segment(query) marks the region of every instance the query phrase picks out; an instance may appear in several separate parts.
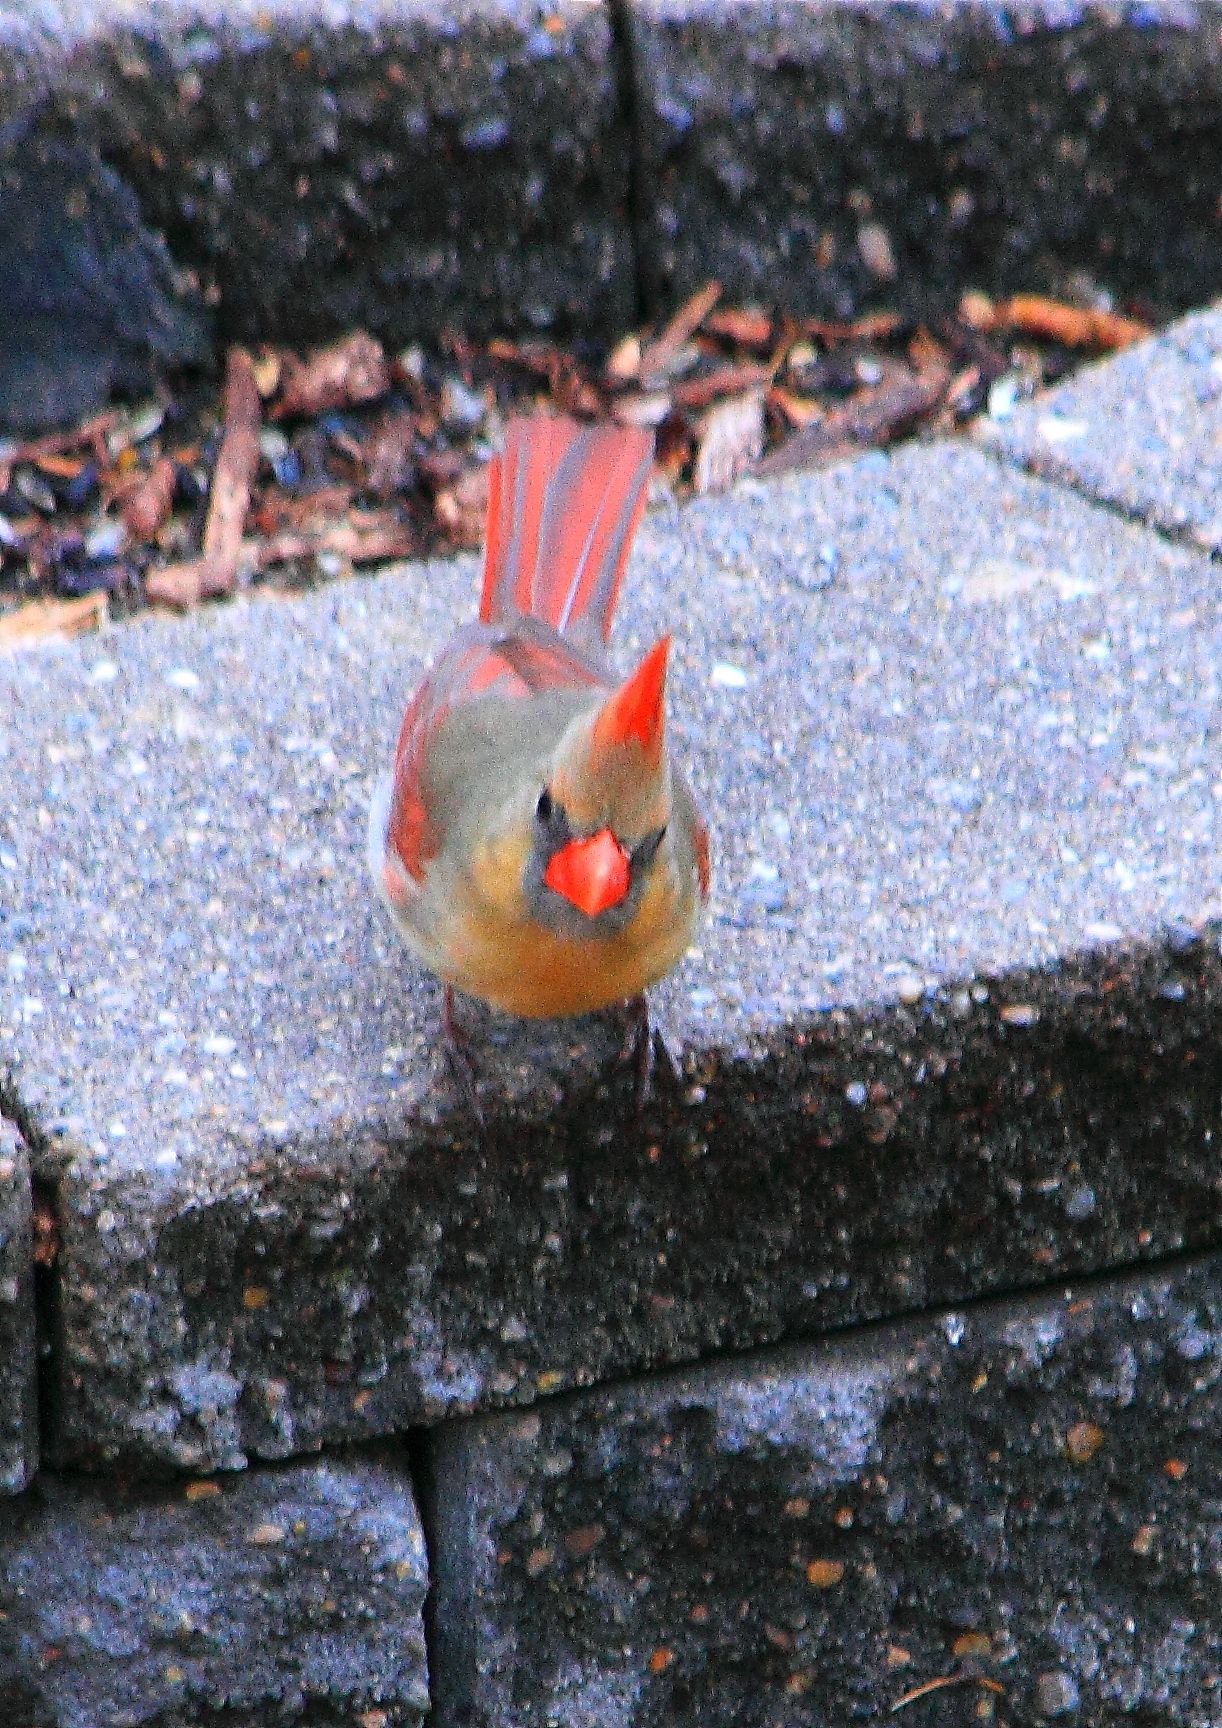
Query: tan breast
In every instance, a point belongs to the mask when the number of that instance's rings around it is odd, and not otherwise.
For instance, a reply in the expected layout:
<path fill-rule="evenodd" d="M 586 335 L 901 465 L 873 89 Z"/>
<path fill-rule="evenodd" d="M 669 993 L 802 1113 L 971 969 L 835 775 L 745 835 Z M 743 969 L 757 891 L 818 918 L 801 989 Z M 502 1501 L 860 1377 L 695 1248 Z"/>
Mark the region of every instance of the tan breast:
<path fill-rule="evenodd" d="M 573 940 L 547 930 L 526 916 L 520 889 L 521 862 L 490 843 L 481 849 L 464 895 L 458 896 L 446 929 L 447 962 L 440 970 L 448 982 L 509 1012 L 528 1017 L 550 1017 L 588 1012 L 634 997 L 669 971 L 686 951 L 695 921 L 697 902 L 693 888 L 686 891 L 663 870 L 647 884 L 632 922 L 615 935 Z"/>

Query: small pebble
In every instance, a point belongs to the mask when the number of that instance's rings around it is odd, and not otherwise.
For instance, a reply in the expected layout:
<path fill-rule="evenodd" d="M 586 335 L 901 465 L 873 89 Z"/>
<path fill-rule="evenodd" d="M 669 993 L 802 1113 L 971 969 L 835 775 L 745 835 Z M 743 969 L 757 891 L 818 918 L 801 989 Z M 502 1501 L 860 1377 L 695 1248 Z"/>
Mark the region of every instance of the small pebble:
<path fill-rule="evenodd" d="M 1053 1671 L 1040 1674 L 1036 1682 L 1037 1706 L 1043 1716 L 1052 1717 L 1071 1714 L 1078 1710 L 1080 1703 L 1079 1687 L 1073 1677 L 1064 1671 Z"/>
<path fill-rule="evenodd" d="M 187 668 L 178 667 L 171 670 L 165 674 L 165 681 L 175 688 L 185 692 L 197 689 L 200 683 L 199 675 Z"/>
<path fill-rule="evenodd" d="M 740 668 L 729 663 L 717 662 L 712 668 L 710 674 L 710 683 L 716 687 L 725 689 L 738 690 L 746 688 L 749 682 L 748 675 Z"/>
<path fill-rule="evenodd" d="M 1038 435 L 1047 442 L 1056 445 L 1078 441 L 1089 434 L 1090 428 L 1089 422 L 1083 419 L 1069 418 L 1054 414 L 1049 414 L 1041 417 L 1037 424 Z"/>

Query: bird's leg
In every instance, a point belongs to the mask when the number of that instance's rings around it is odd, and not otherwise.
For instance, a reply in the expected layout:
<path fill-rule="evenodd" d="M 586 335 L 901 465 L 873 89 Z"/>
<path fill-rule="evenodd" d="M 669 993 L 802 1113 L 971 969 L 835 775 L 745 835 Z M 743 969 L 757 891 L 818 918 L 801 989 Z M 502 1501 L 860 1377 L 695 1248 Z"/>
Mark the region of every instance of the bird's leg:
<path fill-rule="evenodd" d="M 648 1099 L 654 1064 L 653 1034 L 647 997 L 642 993 L 625 1002 L 626 1027 L 624 1040 L 619 1055 L 620 1063 L 626 1065 L 631 1061 L 635 1072 L 635 1095 L 638 1114 L 642 1111 Z"/>
<path fill-rule="evenodd" d="M 471 1038 L 457 1021 L 454 1011 L 454 990 L 447 984 L 444 988 L 441 1022 L 445 1055 L 456 1085 L 481 1129 L 485 1126 L 483 1111 L 478 1090 L 478 1069 L 471 1051 Z"/>

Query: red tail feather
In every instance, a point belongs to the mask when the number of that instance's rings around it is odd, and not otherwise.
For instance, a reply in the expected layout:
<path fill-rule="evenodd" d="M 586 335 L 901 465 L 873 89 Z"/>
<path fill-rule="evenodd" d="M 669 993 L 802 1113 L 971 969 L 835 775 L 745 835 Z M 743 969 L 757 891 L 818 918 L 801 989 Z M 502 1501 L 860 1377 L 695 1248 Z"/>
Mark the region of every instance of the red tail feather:
<path fill-rule="evenodd" d="M 534 617 L 579 640 L 607 639 L 631 540 L 643 509 L 652 458 L 652 437 L 648 432 L 608 426 L 583 426 L 564 418 L 539 416 L 510 420 L 503 453 L 492 461 L 480 617 L 486 623 L 504 622 L 519 614 Z"/>

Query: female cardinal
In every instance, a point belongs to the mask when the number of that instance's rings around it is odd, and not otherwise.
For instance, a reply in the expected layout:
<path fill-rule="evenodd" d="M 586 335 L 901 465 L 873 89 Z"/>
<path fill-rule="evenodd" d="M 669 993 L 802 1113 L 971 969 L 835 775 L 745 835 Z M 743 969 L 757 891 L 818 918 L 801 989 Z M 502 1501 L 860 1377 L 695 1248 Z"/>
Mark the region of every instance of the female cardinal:
<path fill-rule="evenodd" d="M 455 987 L 520 1016 L 568 1016 L 626 1001 L 633 1007 L 642 1088 L 647 1086 L 653 1045 L 642 993 L 684 954 L 709 885 L 708 833 L 665 745 L 664 701 L 669 636 L 662 636 L 625 681 L 618 681 L 602 654 L 651 469 L 652 437 L 644 432 L 540 416 L 509 421 L 503 453 L 491 463 L 479 620 L 458 630 L 406 707 L 390 772 L 376 790 L 370 814 L 369 857 L 376 886 L 407 946 L 445 985 L 443 1025 L 472 1098 L 474 1076 L 452 1013 Z"/>

